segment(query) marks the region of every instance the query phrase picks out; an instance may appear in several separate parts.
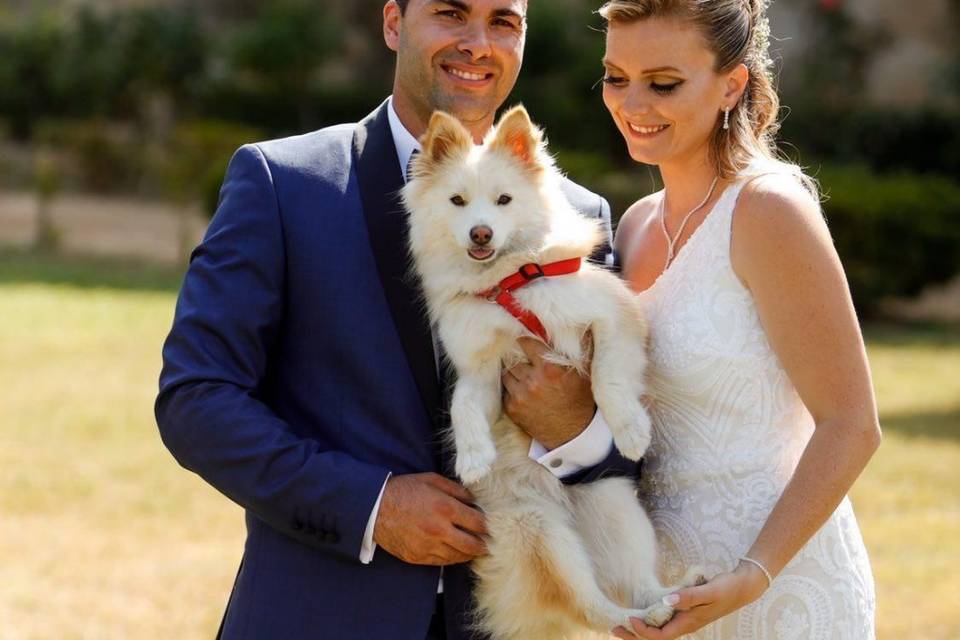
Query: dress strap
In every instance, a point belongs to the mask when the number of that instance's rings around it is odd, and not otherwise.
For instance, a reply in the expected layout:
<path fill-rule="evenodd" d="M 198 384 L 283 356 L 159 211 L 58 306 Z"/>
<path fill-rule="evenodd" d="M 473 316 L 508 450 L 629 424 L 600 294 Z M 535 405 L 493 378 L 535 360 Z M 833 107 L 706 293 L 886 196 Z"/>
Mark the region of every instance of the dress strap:
<path fill-rule="evenodd" d="M 766 170 L 742 176 L 733 184 L 727 189 L 723 196 L 726 200 L 723 210 L 719 212 L 725 220 L 721 224 L 722 230 L 721 237 L 728 254 L 732 237 L 733 214 L 742 192 L 745 187 L 758 178 L 769 176 L 774 176 L 783 177 L 787 175 L 785 172 L 773 170 Z"/>

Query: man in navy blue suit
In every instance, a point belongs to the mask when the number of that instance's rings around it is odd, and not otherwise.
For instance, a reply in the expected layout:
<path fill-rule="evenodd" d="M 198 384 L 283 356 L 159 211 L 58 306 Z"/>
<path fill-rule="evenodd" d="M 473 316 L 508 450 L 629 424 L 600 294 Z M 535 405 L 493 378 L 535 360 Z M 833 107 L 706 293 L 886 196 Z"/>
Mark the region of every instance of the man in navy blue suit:
<path fill-rule="evenodd" d="M 479 142 L 490 126 L 518 76 L 526 29 L 526 0 L 391 0 L 384 6 L 384 38 L 398 56 L 393 95 L 360 123 L 332 127 L 301 136 L 241 147 L 230 163 L 215 216 L 201 245 L 195 250 L 179 298 L 173 326 L 165 345 L 156 414 L 163 440 L 177 460 L 244 508 L 248 534 L 243 558 L 218 638 L 468 638 L 471 582 L 467 561 L 485 552 L 483 517 L 462 485 L 445 476 L 451 454 L 440 445 L 444 425 L 443 378 L 432 333 L 407 270 L 406 225 L 398 197 L 406 167 L 433 110 L 444 109 L 460 118 Z M 530 456 L 566 482 L 588 482 L 606 473 L 632 474 L 634 466 L 614 452 L 609 430 L 595 411 L 588 380 L 542 361 L 542 347 L 531 340 L 523 344 L 532 362 L 504 372 L 505 409 L 535 440 Z M 610 220 L 606 201 L 568 181 L 564 186 L 568 198 L 585 215 Z M 593 258 L 609 260 L 609 244 Z"/>

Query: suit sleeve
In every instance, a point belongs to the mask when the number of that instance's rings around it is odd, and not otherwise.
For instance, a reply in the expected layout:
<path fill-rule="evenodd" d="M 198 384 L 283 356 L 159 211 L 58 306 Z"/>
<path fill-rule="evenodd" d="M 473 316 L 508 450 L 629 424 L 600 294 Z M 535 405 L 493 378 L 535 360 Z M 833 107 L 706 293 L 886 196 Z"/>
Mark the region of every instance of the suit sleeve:
<path fill-rule="evenodd" d="M 588 483 L 608 477 L 624 477 L 639 480 L 641 462 L 634 462 L 622 456 L 616 448 L 613 442 L 609 427 L 602 415 L 598 410 L 587 430 L 593 430 L 596 435 L 595 446 L 605 447 L 593 456 L 593 460 L 600 458 L 599 462 L 591 466 L 582 468 L 572 473 L 560 477 L 562 484 L 575 484 Z"/>
<path fill-rule="evenodd" d="M 605 198 L 599 197 L 599 205 L 596 216 L 601 222 L 604 232 L 603 241 L 588 259 L 592 262 L 612 269 L 615 264 L 613 246 L 612 219 L 610 206 Z"/>
<path fill-rule="evenodd" d="M 179 296 L 173 326 L 163 348 L 163 366 L 155 412 L 162 440 L 180 464 L 195 473 L 271 527 L 307 545 L 358 561 L 367 522 L 389 470 L 362 462 L 339 451 L 322 450 L 316 441 L 301 437 L 262 400 L 262 390 L 270 365 L 271 349 L 277 339 L 284 309 L 285 260 L 282 223 L 269 167 L 258 146 L 244 146 L 234 156 L 228 168 L 216 214 L 201 245 L 194 252 Z"/>
<path fill-rule="evenodd" d="M 606 458 L 597 465 L 561 479 L 561 483 L 569 485 L 590 483 L 608 477 L 625 477 L 635 481 L 639 480 L 643 461 L 634 462 L 622 456 L 615 447 L 611 447 L 610 451 Z"/>
<path fill-rule="evenodd" d="M 606 457 L 598 464 L 562 478 L 563 484 L 576 484 L 592 482 L 607 477 L 624 477 L 639 479 L 642 462 L 634 462 L 622 456 L 615 447 L 611 447 Z M 612 241 L 611 209 L 606 199 L 599 197 L 598 217 L 602 221 L 605 232 L 603 244 L 588 258 L 593 262 L 613 269 L 615 262 Z"/>

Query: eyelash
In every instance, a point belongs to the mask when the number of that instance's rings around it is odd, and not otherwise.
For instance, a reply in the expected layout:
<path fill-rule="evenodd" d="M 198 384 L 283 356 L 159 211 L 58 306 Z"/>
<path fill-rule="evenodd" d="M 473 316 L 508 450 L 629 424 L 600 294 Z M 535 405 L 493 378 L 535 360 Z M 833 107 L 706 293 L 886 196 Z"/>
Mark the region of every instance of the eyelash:
<path fill-rule="evenodd" d="M 664 84 L 650 83 L 650 88 L 655 92 L 662 95 L 666 95 L 671 93 L 679 87 L 684 81 L 679 81 L 671 84 Z M 603 83 L 616 87 L 621 86 L 626 82 L 626 78 L 615 76 L 606 76 L 602 78 Z"/>
<path fill-rule="evenodd" d="M 676 82 L 671 84 L 663 84 L 651 83 L 650 88 L 654 91 L 663 95 L 671 93 L 679 87 L 683 82 Z"/>
<path fill-rule="evenodd" d="M 459 21 L 461 19 L 461 15 L 459 11 L 453 10 L 441 10 L 436 12 L 436 15 L 455 19 Z"/>

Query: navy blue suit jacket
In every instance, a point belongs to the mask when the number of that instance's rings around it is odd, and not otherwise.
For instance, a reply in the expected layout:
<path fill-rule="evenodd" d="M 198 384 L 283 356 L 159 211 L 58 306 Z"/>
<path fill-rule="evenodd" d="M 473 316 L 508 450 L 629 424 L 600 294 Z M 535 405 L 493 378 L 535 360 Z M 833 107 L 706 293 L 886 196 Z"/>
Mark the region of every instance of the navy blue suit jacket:
<path fill-rule="evenodd" d="M 298 137 L 241 147 L 230 162 L 217 211 L 201 245 L 193 253 L 164 350 L 156 417 L 164 443 L 178 460 L 246 510 L 247 539 L 242 563 L 220 632 L 225 639 L 424 638 L 435 605 L 439 568 L 406 564 L 380 549 L 369 566 L 358 562 L 362 539 L 372 508 L 388 475 L 443 470 L 438 434 L 444 414 L 428 324 L 421 312 L 416 285 L 407 275 L 406 226 L 397 193 L 403 183 L 384 104 L 360 123 L 337 126 Z M 446 625 L 451 639 L 468 638 L 464 620 L 471 596 L 468 567 L 459 564 L 444 570 Z M 568 182 L 567 195 L 584 214 L 609 220 L 609 208 L 601 198 Z M 631 473 L 634 467 L 613 452 L 607 461 L 573 480 L 587 481 L 609 471 Z"/>

